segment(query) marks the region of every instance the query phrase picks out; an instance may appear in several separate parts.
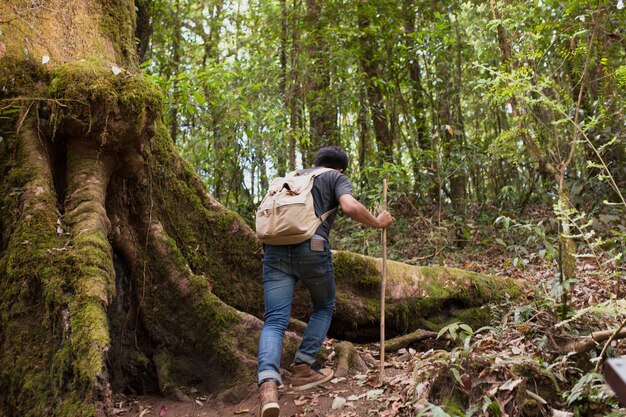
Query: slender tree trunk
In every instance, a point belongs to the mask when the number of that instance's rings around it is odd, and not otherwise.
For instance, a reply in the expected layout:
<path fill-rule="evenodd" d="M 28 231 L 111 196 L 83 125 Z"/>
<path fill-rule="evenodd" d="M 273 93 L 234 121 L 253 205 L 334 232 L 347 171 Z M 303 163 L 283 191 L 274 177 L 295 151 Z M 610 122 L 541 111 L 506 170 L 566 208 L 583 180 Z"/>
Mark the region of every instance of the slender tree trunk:
<path fill-rule="evenodd" d="M 292 171 L 296 169 L 296 153 L 298 142 L 303 130 L 303 115 L 302 107 L 305 102 L 302 87 L 302 74 L 300 60 L 300 53 L 301 43 L 299 30 L 297 29 L 298 25 L 294 25 L 292 32 L 292 48 L 290 58 L 291 65 L 290 78 L 289 112 L 290 116 L 289 155 L 289 170 Z M 301 5 L 299 0 L 294 0 L 293 5 L 293 21 L 299 21 L 299 13 Z"/>
<path fill-rule="evenodd" d="M 288 25 L 287 11 L 286 4 L 286 0 L 280 0 L 281 12 L 281 21 L 280 44 L 279 57 L 281 72 L 281 76 L 279 84 L 279 89 L 281 93 L 284 107 L 287 109 L 291 100 L 288 88 L 287 47 Z M 284 147 L 277 150 L 277 167 L 278 175 L 284 176 L 286 172 L 287 162 L 287 156 L 284 151 Z M 290 125 L 290 129 L 286 132 L 286 136 L 289 137 L 289 142 L 291 142 L 292 131 L 293 127 Z"/>
<path fill-rule="evenodd" d="M 137 44 L 137 54 L 140 62 L 145 62 L 150 43 L 150 39 L 153 32 L 151 10 L 151 4 L 152 0 L 135 0 L 135 6 L 137 10 L 137 25 L 135 33 L 135 36 L 138 41 Z"/>
<path fill-rule="evenodd" d="M 178 135 L 178 108 L 176 104 L 178 95 L 178 75 L 180 67 L 181 30 L 182 29 L 180 20 L 176 19 L 174 25 L 172 36 L 172 68 L 171 73 L 174 74 L 174 78 L 172 82 L 172 104 L 170 107 L 169 117 L 170 131 L 170 136 L 175 143 L 176 143 Z M 177 16 L 180 12 L 180 5 L 179 0 L 176 0 L 173 12 Z"/>
<path fill-rule="evenodd" d="M 225 194 L 229 192 L 227 185 L 229 181 L 229 172 L 228 168 L 233 167 L 231 178 L 236 175 L 236 170 L 240 171 L 239 162 L 236 158 L 229 160 L 227 151 L 230 132 L 225 132 L 220 129 L 220 121 L 223 116 L 215 107 L 209 106 L 206 120 L 207 130 L 212 135 L 208 142 L 213 145 L 213 152 L 214 158 L 212 162 L 213 174 L 212 185 L 215 198 L 220 199 L 224 198 Z M 223 0 L 218 0 L 209 8 L 210 14 L 208 33 L 201 27 L 197 33 L 203 40 L 204 52 L 202 62 L 202 66 L 211 65 L 215 65 L 219 63 L 219 52 L 220 32 L 223 22 Z M 211 97 L 211 93 L 206 85 L 204 94 L 207 99 Z"/>
<path fill-rule="evenodd" d="M 360 39 L 361 47 L 360 64 L 367 77 L 365 85 L 367 94 L 374 133 L 379 152 L 381 152 L 385 159 L 389 161 L 393 161 L 393 139 L 390 127 L 390 122 L 385 104 L 384 94 L 379 82 L 383 77 L 381 71 L 381 60 L 378 58 L 380 53 L 376 48 L 378 42 L 372 36 L 369 29 L 370 23 L 369 9 L 366 4 L 359 3 L 358 8 L 358 25 L 361 34 Z"/>
<path fill-rule="evenodd" d="M 464 160 L 469 156 L 465 146 L 466 137 L 461 102 L 461 91 L 463 83 L 462 72 L 462 53 L 463 43 L 460 33 L 458 18 L 455 18 L 454 27 L 456 36 L 455 51 L 455 63 L 453 80 L 454 80 L 452 101 L 453 109 L 453 119 L 455 122 L 455 137 L 451 143 L 455 149 L 456 157 L 458 164 L 455 174 L 451 177 L 451 189 L 452 203 L 455 210 L 460 211 L 464 209 L 467 196 L 467 179 L 468 165 L 472 162 Z"/>
<path fill-rule="evenodd" d="M 432 153 L 432 140 L 429 134 L 429 127 L 426 118 L 428 107 L 425 90 L 422 85 L 422 78 L 420 65 L 417 56 L 408 61 L 408 71 L 412 94 L 411 97 L 411 106 L 412 112 L 409 114 L 413 121 L 415 136 L 415 142 L 422 152 L 425 165 L 433 165 Z M 415 0 L 405 0 L 403 3 L 403 15 L 405 19 L 404 25 L 407 48 L 411 52 L 415 47 L 414 35 L 416 30 Z M 413 169 L 415 180 L 413 193 L 417 194 L 419 187 L 418 181 L 421 163 L 412 155 L 413 163 Z M 430 187 L 431 195 L 436 195 L 437 184 L 433 183 Z M 413 142 L 410 137 L 408 141 Z"/>
<path fill-rule="evenodd" d="M 323 3 L 319 0 L 306 0 L 307 13 L 306 17 L 307 27 L 311 29 L 310 39 L 307 44 L 307 51 L 309 63 L 307 88 L 306 96 L 309 119 L 311 149 L 307 149 L 306 165 L 310 165 L 313 161 L 314 153 L 320 147 L 339 143 L 339 132 L 337 122 L 337 114 L 336 101 L 332 91 L 331 81 L 332 71 L 330 67 L 330 56 L 328 48 L 328 44 L 324 38 L 328 26 L 324 22 L 327 17 L 323 15 Z"/>

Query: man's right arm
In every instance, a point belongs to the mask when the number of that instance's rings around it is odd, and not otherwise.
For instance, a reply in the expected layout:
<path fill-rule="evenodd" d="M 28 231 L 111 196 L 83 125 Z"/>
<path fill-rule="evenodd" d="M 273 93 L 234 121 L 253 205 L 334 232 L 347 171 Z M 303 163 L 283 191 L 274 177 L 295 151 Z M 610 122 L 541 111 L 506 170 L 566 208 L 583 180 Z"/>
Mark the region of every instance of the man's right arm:
<path fill-rule="evenodd" d="M 377 216 L 372 215 L 365 206 L 364 206 L 350 194 L 344 194 L 338 199 L 343 212 L 349 217 L 367 226 L 379 228 L 385 228 L 393 223 L 393 217 L 386 211 L 384 211 Z"/>

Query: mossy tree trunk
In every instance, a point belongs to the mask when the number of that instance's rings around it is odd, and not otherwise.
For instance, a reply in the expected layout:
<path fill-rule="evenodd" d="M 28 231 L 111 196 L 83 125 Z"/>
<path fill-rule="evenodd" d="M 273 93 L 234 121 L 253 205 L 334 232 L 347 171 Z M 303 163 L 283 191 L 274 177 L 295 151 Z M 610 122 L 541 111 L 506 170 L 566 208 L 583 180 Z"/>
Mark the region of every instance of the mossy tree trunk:
<path fill-rule="evenodd" d="M 1 23 L 0 54 L 1 109 L 0 180 L 0 406 L 9 415 L 68 415 L 111 414 L 111 390 L 143 392 L 159 391 L 181 397 L 174 387 L 194 381 L 218 387 L 254 375 L 256 340 L 262 322 L 247 312 L 261 315 L 258 242 L 243 221 L 210 197 L 190 167 L 178 156 L 162 120 L 162 94 L 140 74 L 133 42 L 135 12 L 132 0 L 84 0 L 75 2 L 50 2 L 49 7 L 33 7 L 29 1 L 11 1 L 0 6 Z M 298 339 L 289 336 L 289 347 Z"/>
<path fill-rule="evenodd" d="M 162 119 L 162 95 L 139 71 L 133 43 L 135 9 L 131 0 L 107 0 L 51 1 L 50 7 L 34 8 L 27 0 L 13 0 L 0 4 L 0 101 L 0 324 L 0 411 L 10 415 L 112 415 L 111 392 L 157 392 L 184 399 L 177 387 L 192 385 L 215 391 L 240 381 L 253 382 L 256 371 L 256 346 L 262 317 L 261 248 L 255 236 L 241 218 L 217 202 L 177 152 Z M 454 310 L 478 307 L 508 288 L 505 282 L 450 270 L 422 269 L 393 264 L 390 270 L 390 334 L 434 326 L 453 317 Z M 377 327 L 378 274 L 375 260 L 339 252 L 335 257 L 339 295 L 333 334 L 350 338 Z M 299 340 L 293 332 L 286 336 L 285 365 Z M 297 301 L 296 316 L 305 318 L 308 303 Z"/>

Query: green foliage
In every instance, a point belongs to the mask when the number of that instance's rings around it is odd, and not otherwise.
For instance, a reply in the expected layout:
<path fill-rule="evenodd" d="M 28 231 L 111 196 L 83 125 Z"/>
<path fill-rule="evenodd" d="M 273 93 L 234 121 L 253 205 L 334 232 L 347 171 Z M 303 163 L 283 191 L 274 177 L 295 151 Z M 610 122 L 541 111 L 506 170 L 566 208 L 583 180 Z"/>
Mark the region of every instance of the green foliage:
<path fill-rule="evenodd" d="M 623 65 L 615 69 L 615 76 L 616 84 L 618 88 L 622 89 L 626 88 L 626 65 Z"/>
<path fill-rule="evenodd" d="M 582 376 L 566 394 L 566 401 L 568 405 L 573 406 L 574 414 L 577 416 L 587 415 L 593 408 L 589 407 L 593 404 L 607 403 L 610 405 L 615 405 L 614 394 L 607 389 L 603 375 L 595 372 L 588 372 Z"/>
<path fill-rule="evenodd" d="M 495 221 L 496 225 L 501 224 L 503 228 L 503 238 L 497 238 L 495 242 L 507 248 L 506 249 L 517 256 L 509 260 L 514 266 L 523 268 L 530 263 L 539 259 L 545 259 L 550 260 L 555 259 L 556 251 L 554 237 L 549 236 L 543 221 L 534 222 L 530 221 L 518 222 L 506 216 L 500 216 Z M 508 240 L 512 244 L 507 244 L 504 239 Z"/>
<path fill-rule="evenodd" d="M 291 153 L 306 166 L 315 138 L 311 136 L 312 114 L 330 105 L 336 108 L 339 142 L 363 165 L 353 164 L 352 171 L 360 193 L 371 198 L 379 181 L 372 169 L 383 166 L 371 118 L 362 92 L 370 85 L 379 89 L 393 130 L 395 168 L 381 168 L 394 175 L 402 189 L 417 191 L 424 197 L 435 185 L 445 190 L 453 179 L 473 170 L 484 182 L 466 190 L 478 201 L 488 195 L 478 187 L 494 187 L 493 197 L 505 205 L 517 203 L 511 196 L 521 194 L 527 164 L 526 145 L 519 140 L 522 134 L 530 135 L 549 157 L 564 156 L 559 141 L 567 142 L 577 128 L 571 121 L 571 108 L 578 101 L 576 84 L 594 65 L 613 73 L 619 87 L 623 71 L 613 49 L 596 48 L 590 42 L 601 42 L 584 25 L 599 16 L 610 25 L 616 24 L 624 11 L 608 7 L 596 12 L 588 1 L 569 2 L 551 1 L 541 4 L 497 4 L 502 18 L 495 20 L 487 3 L 453 2 L 440 5 L 406 1 L 401 4 L 381 0 L 362 3 L 326 2 L 317 6 L 315 19 L 301 6 L 276 1 L 197 6 L 193 0 L 183 0 L 173 3 L 162 0 L 152 3 L 159 30 L 154 35 L 151 62 L 146 67 L 168 92 L 172 112 L 166 114 L 167 122 L 178 126 L 176 141 L 216 195 L 226 204 L 248 214 L 263 193 L 266 176 L 285 169 Z M 596 129 L 601 120 L 610 121 L 607 105 L 588 107 L 583 101 L 584 117 L 576 122 L 586 133 Z M 520 65 L 508 69 L 498 64 L 501 55 L 493 34 L 502 26 Z M 502 173 L 516 193 L 504 188 L 489 175 L 501 158 L 509 159 L 521 169 Z M 513 97 L 528 109 L 520 117 L 522 132 L 507 107 Z M 363 73 L 364 60 L 376 67 L 377 75 Z M 320 83 L 328 83 L 324 91 L 312 91 Z M 483 158 L 488 148 L 495 159 Z M 562 68 L 572 70 L 567 75 L 556 71 Z M 377 40 L 374 47 L 366 41 L 370 37 Z M 595 97 L 596 103 L 607 103 L 602 97 Z"/>
<path fill-rule="evenodd" d="M 368 206 L 380 200 L 382 177 L 389 178 L 391 206 L 406 205 L 406 201 L 441 205 L 443 209 L 468 202 L 495 203 L 503 209 L 526 203 L 532 198 L 551 203 L 549 192 L 558 181 L 544 176 L 529 188 L 529 183 L 547 163 L 555 167 L 567 160 L 569 172 L 592 181 L 581 182 L 571 198 L 590 192 L 603 192 L 601 199 L 618 190 L 624 163 L 619 154 L 623 97 L 612 93 L 611 83 L 622 89 L 624 68 L 618 46 L 606 41 L 609 32 L 592 31 L 587 22 L 602 21 L 610 28 L 618 28 L 625 11 L 605 5 L 598 9 L 588 1 L 566 2 L 554 0 L 537 4 L 495 2 L 501 17 L 496 19 L 489 4 L 467 2 L 421 3 L 412 1 L 324 2 L 309 10 L 302 4 L 276 1 L 226 2 L 200 5 L 191 0 L 153 2 L 156 30 L 149 63 L 144 66 L 168 94 L 165 118 L 180 149 L 219 200 L 252 222 L 255 207 L 265 191 L 268 177 L 309 163 L 313 148 L 319 145 L 314 116 L 325 115 L 323 137 L 341 145 L 351 154 L 350 174 L 357 193 Z M 386 119 L 393 149 L 391 160 L 384 154 L 373 115 L 377 105 Z M 497 36 L 500 28 L 515 55 L 503 63 Z M 380 93 L 379 103 L 372 102 L 372 88 Z"/>

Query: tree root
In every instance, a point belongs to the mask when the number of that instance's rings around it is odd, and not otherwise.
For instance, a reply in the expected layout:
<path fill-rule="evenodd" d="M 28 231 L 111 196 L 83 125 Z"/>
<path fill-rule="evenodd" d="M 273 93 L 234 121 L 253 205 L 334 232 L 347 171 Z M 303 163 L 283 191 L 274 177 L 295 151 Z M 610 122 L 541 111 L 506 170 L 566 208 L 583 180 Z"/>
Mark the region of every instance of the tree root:
<path fill-rule="evenodd" d="M 82 137 L 68 138 L 68 145 L 73 151 L 67 155 L 67 193 L 64 217 L 72 237 L 70 254 L 75 261 L 75 266 L 78 271 L 70 285 L 75 289 L 75 295 L 69 304 L 69 313 L 73 344 L 78 364 L 77 369 L 82 379 L 96 381 L 95 386 L 100 392 L 98 396 L 104 398 L 110 397 L 109 383 L 105 355 L 109 348 L 110 342 L 108 327 L 107 307 L 114 297 L 115 286 L 112 249 L 108 240 L 108 236 L 111 226 L 105 210 L 106 191 L 111 174 L 112 164 L 110 160 L 96 145 Z M 109 398 L 104 402 L 111 402 Z"/>
<path fill-rule="evenodd" d="M 171 399 L 182 402 L 192 402 L 192 400 L 177 387 L 175 383 L 172 382 L 169 371 L 170 355 L 164 351 L 160 351 L 155 356 L 153 360 L 157 373 L 159 387 L 162 395 Z"/>
<path fill-rule="evenodd" d="M 564 354 L 573 353 L 578 354 L 585 353 L 594 349 L 601 343 L 610 339 L 614 340 L 626 338 L 626 329 L 622 329 L 616 332 L 616 330 L 605 330 L 594 332 L 587 336 L 575 339 L 568 342 L 561 346 L 556 346 L 556 351 L 560 354 Z"/>
<path fill-rule="evenodd" d="M 389 352 L 394 352 L 407 347 L 413 343 L 421 341 L 427 339 L 433 339 L 437 337 L 437 332 L 428 331 L 421 329 L 417 330 L 408 334 L 396 337 L 385 342 L 385 349 Z"/>
<path fill-rule="evenodd" d="M 362 372 L 368 369 L 365 363 L 361 358 L 354 345 L 349 342 L 344 341 L 336 344 L 337 358 L 337 368 L 335 372 L 335 377 L 345 377 L 348 375 L 351 368 L 355 369 Z"/>
<path fill-rule="evenodd" d="M 288 326 L 288 330 L 290 330 L 295 332 L 301 335 L 303 335 L 307 325 L 306 323 L 300 320 L 291 317 L 289 320 Z"/>

